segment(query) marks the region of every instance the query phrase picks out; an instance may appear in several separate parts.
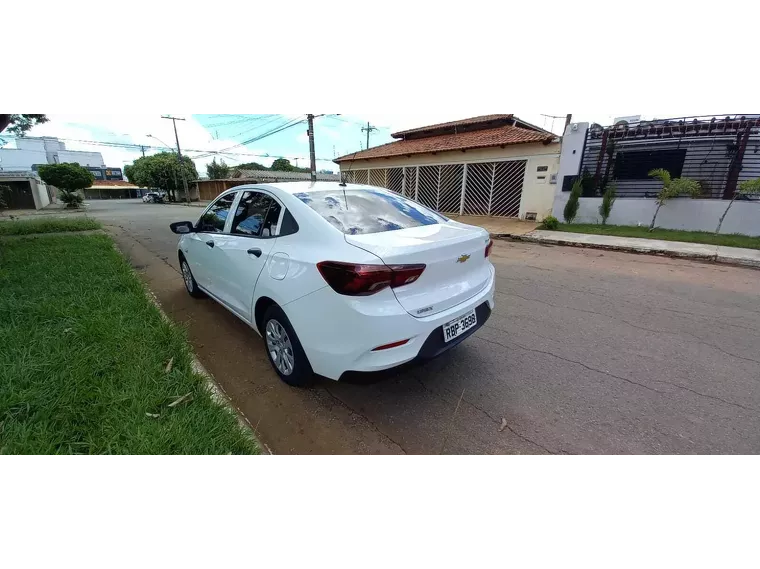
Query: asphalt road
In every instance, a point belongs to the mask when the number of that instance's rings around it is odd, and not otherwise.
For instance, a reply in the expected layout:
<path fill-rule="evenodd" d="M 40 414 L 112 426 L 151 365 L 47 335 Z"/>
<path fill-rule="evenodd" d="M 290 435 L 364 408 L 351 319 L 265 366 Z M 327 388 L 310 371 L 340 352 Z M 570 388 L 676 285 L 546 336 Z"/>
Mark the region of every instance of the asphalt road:
<path fill-rule="evenodd" d="M 323 381 L 311 390 L 296 390 L 283 385 L 269 367 L 260 337 L 212 301 L 194 301 L 185 294 L 176 261 L 176 237 L 168 229 L 169 222 L 197 218 L 201 210 L 179 206 L 148 205 L 133 201 L 92 202 L 90 213 L 112 226 L 118 242 L 144 276 L 171 317 L 186 324 L 196 352 L 274 453 L 413 453 L 728 454 L 760 453 L 760 271 L 612 252 L 501 242 L 494 247 L 493 260 L 497 270 L 497 307 L 491 319 L 473 338 L 426 366 L 405 370 L 371 385 L 359 385 Z"/>

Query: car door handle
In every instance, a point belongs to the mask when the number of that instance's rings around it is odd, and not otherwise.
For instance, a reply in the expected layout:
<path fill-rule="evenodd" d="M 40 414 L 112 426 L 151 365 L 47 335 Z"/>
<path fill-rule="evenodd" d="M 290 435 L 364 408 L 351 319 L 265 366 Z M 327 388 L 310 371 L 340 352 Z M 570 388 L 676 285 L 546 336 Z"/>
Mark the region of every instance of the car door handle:
<path fill-rule="evenodd" d="M 248 255 L 253 255 L 259 258 L 262 256 L 262 250 L 258 248 L 252 248 L 247 251 Z"/>
<path fill-rule="evenodd" d="M 213 240 L 210 240 L 206 242 L 206 245 L 211 248 L 214 248 L 215 246 L 215 244 Z"/>

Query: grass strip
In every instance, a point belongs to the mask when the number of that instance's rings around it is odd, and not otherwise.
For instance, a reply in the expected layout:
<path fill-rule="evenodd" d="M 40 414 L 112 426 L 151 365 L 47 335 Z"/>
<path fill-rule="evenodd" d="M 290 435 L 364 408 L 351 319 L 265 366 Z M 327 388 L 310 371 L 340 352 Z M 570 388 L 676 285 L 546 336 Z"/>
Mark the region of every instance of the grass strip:
<path fill-rule="evenodd" d="M 191 370 L 192 355 L 183 329 L 164 319 L 147 297 L 140 281 L 106 235 L 67 235 L 24 238 L 0 242 L 0 453 L 45 454 L 238 454 L 258 452 L 254 442 L 238 423 L 233 413 L 212 398 L 202 377 Z"/>
<path fill-rule="evenodd" d="M 43 233 L 72 232 L 94 230 L 102 229 L 101 223 L 89 217 L 75 217 L 61 218 L 45 216 L 38 218 L 15 220 L 0 221 L 0 236 L 7 235 L 25 235 Z"/>
<path fill-rule="evenodd" d="M 655 228 L 651 233 L 647 227 L 588 224 L 560 224 L 556 231 L 586 234 L 602 235 L 663 240 L 667 241 L 697 243 L 710 245 L 756 249 L 760 249 L 760 237 L 754 237 L 738 234 L 723 234 L 717 235 L 711 232 L 674 230 Z"/>

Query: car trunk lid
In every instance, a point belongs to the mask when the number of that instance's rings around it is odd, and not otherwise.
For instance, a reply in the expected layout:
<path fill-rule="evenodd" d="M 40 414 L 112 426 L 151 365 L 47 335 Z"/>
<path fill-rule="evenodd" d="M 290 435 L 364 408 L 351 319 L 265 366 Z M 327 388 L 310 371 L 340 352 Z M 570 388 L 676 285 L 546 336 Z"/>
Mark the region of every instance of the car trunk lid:
<path fill-rule="evenodd" d="M 491 275 L 491 267 L 484 253 L 491 237 L 484 229 L 450 221 L 443 224 L 436 224 L 378 233 L 345 236 L 347 242 L 376 255 L 387 265 L 425 264 L 425 270 L 418 280 L 411 284 L 393 289 L 397 299 L 406 311 L 418 318 L 430 316 L 449 309 L 475 296 L 487 286 Z"/>

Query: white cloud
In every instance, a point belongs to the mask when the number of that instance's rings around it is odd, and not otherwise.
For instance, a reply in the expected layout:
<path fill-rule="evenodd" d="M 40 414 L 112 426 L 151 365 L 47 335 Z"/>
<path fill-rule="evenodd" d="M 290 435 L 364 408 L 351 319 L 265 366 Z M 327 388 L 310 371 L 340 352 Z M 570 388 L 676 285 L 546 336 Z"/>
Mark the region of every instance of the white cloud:
<path fill-rule="evenodd" d="M 175 137 L 172 121 L 151 115 L 90 115 L 74 114 L 58 115 L 52 114 L 48 116 L 50 122 L 34 127 L 27 135 L 32 136 L 52 136 L 64 139 L 67 149 L 102 153 L 106 166 L 121 167 L 131 163 L 142 155 L 140 149 L 132 149 L 89 144 L 81 141 L 99 141 L 118 142 L 157 147 L 168 147 L 175 148 Z M 193 159 L 199 174 L 203 175 L 207 164 L 212 161 L 215 155 L 198 158 L 198 151 L 221 151 L 236 145 L 237 141 L 226 139 L 215 139 L 194 117 L 188 116 L 185 121 L 177 121 L 177 129 L 182 151 Z M 229 165 L 253 161 L 269 165 L 274 159 L 254 156 L 267 153 L 261 150 L 244 147 L 237 147 L 229 151 L 240 155 L 220 155 Z M 162 151 L 156 149 L 147 149 L 146 154 Z"/>

